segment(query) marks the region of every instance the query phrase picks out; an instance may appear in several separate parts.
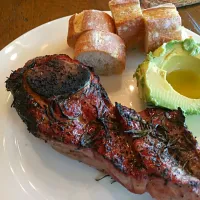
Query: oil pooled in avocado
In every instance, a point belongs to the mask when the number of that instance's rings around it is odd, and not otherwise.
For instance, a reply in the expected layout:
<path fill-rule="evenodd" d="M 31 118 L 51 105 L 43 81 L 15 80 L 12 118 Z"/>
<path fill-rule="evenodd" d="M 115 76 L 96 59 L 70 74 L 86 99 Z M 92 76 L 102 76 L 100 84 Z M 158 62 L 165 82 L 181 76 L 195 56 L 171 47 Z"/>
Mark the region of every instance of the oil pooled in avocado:
<path fill-rule="evenodd" d="M 189 98 L 195 99 L 199 99 L 200 97 L 200 74 L 197 72 L 196 74 L 194 71 L 185 69 L 181 69 L 170 72 L 168 75 L 167 73 L 167 80 L 176 91 L 182 95 L 183 95 Z"/>

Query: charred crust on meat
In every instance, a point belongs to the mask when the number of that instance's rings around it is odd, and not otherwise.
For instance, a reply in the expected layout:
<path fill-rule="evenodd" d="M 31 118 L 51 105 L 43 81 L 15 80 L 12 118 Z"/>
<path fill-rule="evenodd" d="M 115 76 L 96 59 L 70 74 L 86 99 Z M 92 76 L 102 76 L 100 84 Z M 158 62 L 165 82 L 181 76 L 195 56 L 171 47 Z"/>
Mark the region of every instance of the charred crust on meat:
<path fill-rule="evenodd" d="M 35 104 L 31 104 L 32 98 L 27 92 L 24 88 L 23 83 L 23 74 L 25 70 L 23 68 L 15 71 L 11 74 L 10 79 L 9 77 L 6 81 L 6 86 L 7 90 L 14 94 L 14 99 L 12 105 L 12 107 L 14 107 L 23 121 L 27 126 L 29 132 L 30 132 L 36 136 L 38 136 L 37 133 L 37 123 L 35 118 L 28 112 L 26 112 L 32 108 L 30 107 L 33 107 L 37 105 Z M 30 65 L 29 68 L 33 66 L 34 65 Z"/>
<path fill-rule="evenodd" d="M 119 103 L 115 103 L 115 105 L 117 109 L 118 116 L 120 116 L 123 120 L 127 126 L 131 126 L 133 122 L 137 123 L 137 125 L 138 129 L 132 129 L 124 130 L 124 133 L 131 134 L 132 138 L 139 138 L 144 137 L 149 134 L 152 133 L 152 135 L 155 131 L 155 129 L 156 127 L 149 123 L 146 123 L 146 121 L 142 119 L 140 115 L 136 113 L 136 111 L 132 109 L 128 109 L 120 104 Z"/>
<path fill-rule="evenodd" d="M 35 64 L 35 65 L 28 70 L 26 79 L 29 85 L 33 91 L 42 96 L 46 98 L 50 98 L 50 97 L 59 95 L 63 95 L 66 97 L 76 92 L 82 88 L 89 82 L 90 78 L 90 72 L 88 68 L 84 67 L 79 64 L 67 63 L 62 60 L 59 60 L 52 58 L 43 63 L 37 63 L 37 60 Z"/>

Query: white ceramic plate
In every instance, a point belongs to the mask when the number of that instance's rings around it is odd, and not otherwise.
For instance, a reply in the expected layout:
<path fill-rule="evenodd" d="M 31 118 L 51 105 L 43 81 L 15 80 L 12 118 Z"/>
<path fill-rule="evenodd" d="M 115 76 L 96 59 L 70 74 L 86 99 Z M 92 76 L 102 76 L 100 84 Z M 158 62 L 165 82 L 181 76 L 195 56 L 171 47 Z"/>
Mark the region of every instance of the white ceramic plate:
<path fill-rule="evenodd" d="M 13 69 L 16 69 L 23 66 L 26 61 L 35 57 L 50 54 L 55 54 L 64 53 L 73 56 L 73 50 L 67 47 L 66 39 L 67 33 L 68 16 L 45 24 L 23 35 L 11 43 L 0 52 L 0 72 L 1 76 L 0 85 L 0 158 L 0 199 L 5 200 L 33 200 L 31 199 L 40 200 L 100 200 L 104 199 L 109 200 L 119 200 L 123 199 L 130 200 L 149 200 L 153 199 L 147 194 L 141 195 L 133 195 L 118 183 L 111 184 L 111 178 L 106 178 L 97 183 L 95 179 L 100 173 L 96 170 L 83 164 L 68 158 L 56 152 L 48 145 L 31 135 L 26 129 L 26 127 L 18 116 L 15 110 L 10 107 L 12 102 L 12 97 L 5 89 L 5 81 Z M 145 56 L 143 53 L 134 50 L 129 53 L 127 60 L 127 68 L 122 76 L 102 77 L 101 81 L 106 89 L 112 101 L 117 101 L 127 106 L 138 110 L 142 110 L 142 103 L 139 99 L 136 84 L 136 80 L 132 79 L 132 76 L 139 63 L 141 63 Z M 200 120 L 199 116 L 187 117 L 187 123 L 194 134 L 198 134 L 198 127 Z M 200 37 L 193 33 L 187 30 L 188 34 L 200 42 Z"/>

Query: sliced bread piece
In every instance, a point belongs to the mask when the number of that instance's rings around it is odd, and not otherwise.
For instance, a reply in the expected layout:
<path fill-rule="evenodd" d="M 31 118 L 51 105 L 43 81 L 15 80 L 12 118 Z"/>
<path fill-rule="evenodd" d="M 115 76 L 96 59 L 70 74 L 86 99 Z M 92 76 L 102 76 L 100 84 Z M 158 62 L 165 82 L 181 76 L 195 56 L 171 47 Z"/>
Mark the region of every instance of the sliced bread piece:
<path fill-rule="evenodd" d="M 75 46 L 76 41 L 81 34 L 85 31 L 93 29 L 100 30 L 102 30 L 106 32 L 110 32 L 115 33 L 115 26 L 114 21 L 112 17 L 106 13 L 102 11 L 94 10 L 85 10 L 78 14 L 74 14 L 73 17 L 72 15 L 69 21 L 68 32 L 67 42 L 70 47 L 74 48 Z"/>
<path fill-rule="evenodd" d="M 165 4 L 160 6 L 149 8 L 150 9 L 143 10 L 143 13 L 145 24 L 146 33 L 145 38 L 145 50 L 148 54 L 149 51 L 153 51 L 164 43 L 173 40 L 181 40 L 182 38 L 182 25 L 181 18 L 174 4 Z"/>
<path fill-rule="evenodd" d="M 125 46 L 124 42 L 123 41 L 118 35 L 108 32 L 101 31 L 95 30 L 89 30 L 91 31 L 84 32 L 78 39 L 75 46 L 75 50 L 74 52 L 75 58 L 84 64 L 93 67 L 95 71 L 98 75 L 105 75 L 118 74 L 122 73 L 125 68 L 126 57 Z"/>
<path fill-rule="evenodd" d="M 117 32 L 117 33 L 124 41 L 127 48 L 129 49 L 133 47 L 139 46 L 143 44 L 144 38 L 144 22 L 141 9 L 139 0 L 113 0 L 109 1 L 109 6 L 112 13 L 112 15 L 114 19 Z"/>

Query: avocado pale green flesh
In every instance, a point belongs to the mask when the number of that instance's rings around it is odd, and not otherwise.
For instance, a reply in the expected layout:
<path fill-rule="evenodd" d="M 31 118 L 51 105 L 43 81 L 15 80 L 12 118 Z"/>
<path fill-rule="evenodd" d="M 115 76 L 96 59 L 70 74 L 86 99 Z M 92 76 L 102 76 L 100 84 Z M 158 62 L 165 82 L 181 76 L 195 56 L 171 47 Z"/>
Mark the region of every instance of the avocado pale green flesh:
<path fill-rule="evenodd" d="M 183 68 L 192 70 L 200 74 L 200 45 L 196 43 L 193 39 L 187 39 L 184 41 L 172 41 L 168 43 L 163 45 L 152 53 L 149 54 L 144 62 L 137 68 L 136 75 L 140 96 L 145 102 L 158 106 L 165 107 L 171 109 L 176 109 L 179 107 L 187 114 L 200 114 L 200 99 L 192 99 L 184 96 L 175 91 L 172 86 L 168 83 L 166 79 L 167 73 L 177 69 Z"/>

